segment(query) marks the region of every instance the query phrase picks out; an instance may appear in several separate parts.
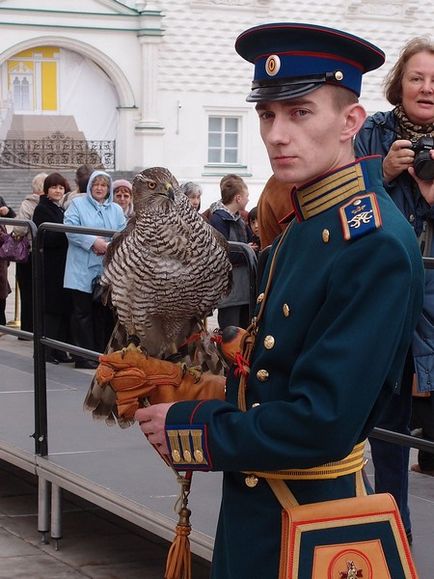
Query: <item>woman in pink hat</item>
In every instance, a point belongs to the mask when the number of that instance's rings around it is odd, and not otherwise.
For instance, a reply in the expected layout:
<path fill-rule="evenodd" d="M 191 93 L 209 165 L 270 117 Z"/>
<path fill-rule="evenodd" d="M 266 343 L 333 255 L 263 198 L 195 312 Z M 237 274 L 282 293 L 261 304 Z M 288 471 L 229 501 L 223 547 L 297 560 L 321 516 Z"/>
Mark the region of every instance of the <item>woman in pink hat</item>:
<path fill-rule="evenodd" d="M 134 211 L 133 207 L 132 194 L 132 185 L 128 180 L 120 179 L 113 182 L 114 201 L 120 205 L 123 210 L 125 216 L 127 220 L 133 215 Z"/>

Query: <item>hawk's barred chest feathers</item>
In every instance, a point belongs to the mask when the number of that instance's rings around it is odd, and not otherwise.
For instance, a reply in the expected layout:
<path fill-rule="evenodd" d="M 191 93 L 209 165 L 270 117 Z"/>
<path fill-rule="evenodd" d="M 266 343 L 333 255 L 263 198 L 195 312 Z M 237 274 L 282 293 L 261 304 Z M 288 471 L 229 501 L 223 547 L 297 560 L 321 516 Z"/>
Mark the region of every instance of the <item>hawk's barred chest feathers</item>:
<path fill-rule="evenodd" d="M 179 345 L 187 337 L 192 322 L 204 317 L 214 308 L 230 288 L 230 266 L 224 241 L 217 234 L 192 207 L 186 196 L 182 193 L 176 180 L 168 170 L 163 168 L 152 168 L 144 171 L 136 176 L 133 182 L 133 198 L 135 217 L 115 241 L 101 280 L 103 285 L 109 286 L 112 302 L 117 311 L 118 318 L 130 335 L 137 335 L 148 352 L 153 355 L 163 355 L 168 344 L 174 341 Z M 159 340 L 163 341 L 161 347 L 157 346 Z"/>

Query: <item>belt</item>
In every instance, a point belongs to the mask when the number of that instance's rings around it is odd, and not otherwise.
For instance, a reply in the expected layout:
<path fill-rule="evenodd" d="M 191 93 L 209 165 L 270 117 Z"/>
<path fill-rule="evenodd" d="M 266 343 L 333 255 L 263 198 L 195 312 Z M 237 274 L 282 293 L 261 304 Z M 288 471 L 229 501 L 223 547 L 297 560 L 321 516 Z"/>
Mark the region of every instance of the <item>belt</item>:
<path fill-rule="evenodd" d="M 360 471 L 366 463 L 364 458 L 365 440 L 356 445 L 348 456 L 341 460 L 324 464 L 319 466 L 305 469 L 292 469 L 273 471 L 265 471 L 243 472 L 253 477 L 261 477 L 271 479 L 296 480 L 316 480 L 333 479 L 337 478 Z"/>

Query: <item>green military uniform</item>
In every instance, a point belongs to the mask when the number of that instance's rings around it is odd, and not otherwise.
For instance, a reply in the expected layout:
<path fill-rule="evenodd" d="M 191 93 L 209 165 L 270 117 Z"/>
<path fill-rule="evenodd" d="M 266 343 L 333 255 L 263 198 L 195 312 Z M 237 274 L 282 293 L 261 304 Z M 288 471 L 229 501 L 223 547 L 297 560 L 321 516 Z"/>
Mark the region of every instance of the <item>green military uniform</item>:
<path fill-rule="evenodd" d="M 365 439 L 398 382 L 422 302 L 423 288 L 423 269 L 418 246 L 413 232 L 382 187 L 381 158 L 368 158 L 340 169 L 293 192 L 296 220 L 289 229 L 281 245 L 252 356 L 246 392 L 247 412 L 237 407 L 238 381 L 232 372 L 227 385 L 227 401 L 186 401 L 171 406 L 166 421 L 166 432 L 174 468 L 224 471 L 223 503 L 218 526 L 212 576 L 219 579 L 270 579 L 278 577 L 281 508 L 266 480 L 249 472 L 299 469 L 302 475 L 286 482 L 299 502 L 304 503 L 355 496 L 355 474 L 327 480 L 304 480 L 303 470 L 345 458 L 357 443 Z M 260 288 L 259 303 L 266 284 L 271 255 Z"/>

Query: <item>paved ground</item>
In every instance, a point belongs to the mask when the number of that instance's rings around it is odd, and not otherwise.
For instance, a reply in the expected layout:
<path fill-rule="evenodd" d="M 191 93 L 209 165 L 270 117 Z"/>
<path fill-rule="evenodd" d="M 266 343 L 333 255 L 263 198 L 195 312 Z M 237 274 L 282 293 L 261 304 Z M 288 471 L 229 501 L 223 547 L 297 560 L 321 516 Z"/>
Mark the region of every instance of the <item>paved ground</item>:
<path fill-rule="evenodd" d="M 81 578 L 108 579 L 163 579 L 168 544 L 107 512 L 64 492 L 64 537 L 60 542 L 58 551 L 53 543 L 43 544 L 37 530 L 37 491 L 33 476 L 0 460 L 0 579 L 77 579 Z M 193 558 L 193 579 L 206 579 L 209 575 L 209 563 Z"/>

